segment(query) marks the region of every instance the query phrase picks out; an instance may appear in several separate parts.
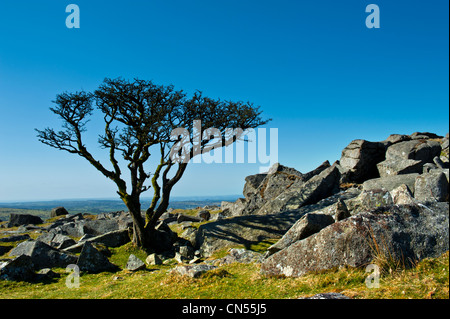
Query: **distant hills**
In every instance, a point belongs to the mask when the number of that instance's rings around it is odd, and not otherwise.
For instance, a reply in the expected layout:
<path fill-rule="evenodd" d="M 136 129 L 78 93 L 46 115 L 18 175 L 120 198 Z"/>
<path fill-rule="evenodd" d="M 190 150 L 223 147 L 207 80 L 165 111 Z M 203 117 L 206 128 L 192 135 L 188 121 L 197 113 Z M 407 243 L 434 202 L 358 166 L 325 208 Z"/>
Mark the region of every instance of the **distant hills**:
<path fill-rule="evenodd" d="M 7 220 L 10 213 L 23 213 L 39 215 L 43 217 L 49 213 L 51 209 L 60 206 L 65 207 L 71 214 L 82 213 L 98 214 L 100 213 L 127 210 L 126 207 L 120 199 L 77 199 L 75 200 L 63 200 L 41 201 L 20 202 L 4 203 L 0 203 L 0 220 Z M 221 196 L 174 197 L 170 202 L 169 208 L 178 209 L 189 209 L 198 207 L 202 207 L 206 205 L 220 205 L 221 201 L 235 201 L 240 195 L 225 195 Z M 151 199 L 143 199 L 141 203 L 143 210 L 150 205 Z"/>

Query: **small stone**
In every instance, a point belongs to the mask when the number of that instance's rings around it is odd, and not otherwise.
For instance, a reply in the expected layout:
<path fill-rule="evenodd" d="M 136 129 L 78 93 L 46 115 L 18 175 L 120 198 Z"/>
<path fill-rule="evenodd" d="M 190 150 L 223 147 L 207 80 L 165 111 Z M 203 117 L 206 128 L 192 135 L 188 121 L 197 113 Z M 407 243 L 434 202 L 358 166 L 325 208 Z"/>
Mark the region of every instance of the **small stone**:
<path fill-rule="evenodd" d="M 51 218 L 64 215 L 68 215 L 69 214 L 67 210 L 63 207 L 56 207 L 51 210 L 50 216 Z"/>
<path fill-rule="evenodd" d="M 184 276 L 188 276 L 194 278 L 196 278 L 206 272 L 218 268 L 215 266 L 203 264 L 197 264 L 199 265 L 179 266 L 175 267 L 172 271 L 177 272 L 181 275 Z"/>
<path fill-rule="evenodd" d="M 61 276 L 61 275 L 53 271 L 53 270 L 49 268 L 45 268 L 40 270 L 37 272 L 38 275 L 42 275 L 46 277 L 47 278 L 60 278 Z"/>
<path fill-rule="evenodd" d="M 126 265 L 126 269 L 131 271 L 135 271 L 143 269 L 147 268 L 146 267 L 145 263 L 133 254 L 130 254 L 128 261 Z"/>
<path fill-rule="evenodd" d="M 336 222 L 347 218 L 351 216 L 350 212 L 349 212 L 345 202 L 340 199 L 338 199 L 338 201 L 336 205 L 336 209 L 335 213 L 334 218 Z"/>
<path fill-rule="evenodd" d="M 149 255 L 148 256 L 146 259 L 146 263 L 149 265 L 160 265 L 162 264 L 162 260 L 161 259 L 157 254 L 154 253 Z"/>
<path fill-rule="evenodd" d="M 209 211 L 207 210 L 202 210 L 198 212 L 197 216 L 202 219 L 202 220 L 207 221 L 210 219 L 211 215 Z"/>
<path fill-rule="evenodd" d="M 90 242 L 86 241 L 83 245 L 83 247 L 77 262 L 78 267 L 81 271 L 85 271 L 91 273 L 97 273 L 105 271 L 112 271 L 117 270 L 118 267 L 110 262 L 109 262 L 108 258 L 95 248 Z"/>

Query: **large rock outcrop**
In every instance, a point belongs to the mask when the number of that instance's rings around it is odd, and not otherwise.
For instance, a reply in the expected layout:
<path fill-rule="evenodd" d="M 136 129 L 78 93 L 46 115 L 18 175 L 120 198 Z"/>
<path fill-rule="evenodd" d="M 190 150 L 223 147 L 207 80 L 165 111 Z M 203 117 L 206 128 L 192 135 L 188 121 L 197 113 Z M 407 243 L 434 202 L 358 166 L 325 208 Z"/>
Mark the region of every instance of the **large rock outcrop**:
<path fill-rule="evenodd" d="M 378 171 L 381 177 L 403 174 L 422 173 L 424 164 L 429 163 L 433 163 L 433 159 L 441 154 L 441 144 L 435 140 L 421 139 L 414 139 L 407 141 L 403 141 L 390 146 L 386 149 L 386 158 L 384 161 L 377 164 Z"/>
<path fill-rule="evenodd" d="M 246 183 L 244 187 L 244 194 L 245 198 L 238 199 L 235 203 L 223 202 L 222 207 L 226 216 L 255 215 L 264 215 L 278 213 L 299 208 L 306 205 L 314 204 L 325 198 L 330 196 L 339 191 L 340 171 L 337 164 L 330 165 L 328 160 L 314 170 L 305 174 L 303 174 L 294 169 L 278 164 L 274 164 L 270 169 L 267 174 L 262 174 L 252 175 L 246 178 Z"/>
<path fill-rule="evenodd" d="M 298 241 L 286 248 L 270 256 L 262 263 L 261 270 L 264 274 L 273 275 L 300 276 L 310 271 L 318 271 L 346 265 L 357 267 L 363 266 L 373 261 L 377 254 L 388 254 L 397 260 L 401 260 L 406 264 L 428 257 L 437 257 L 449 249 L 449 233 L 448 229 L 449 217 L 449 210 L 448 203 L 434 203 L 428 207 L 423 205 L 395 205 L 382 207 L 369 212 L 361 213 L 326 227 L 314 235 Z"/>
<path fill-rule="evenodd" d="M 379 142 L 371 142 L 359 139 L 351 142 L 342 152 L 341 158 L 339 162 L 342 168 L 342 182 L 350 182 L 361 183 L 368 179 L 379 177 L 376 165 L 385 159 L 386 144 Z"/>

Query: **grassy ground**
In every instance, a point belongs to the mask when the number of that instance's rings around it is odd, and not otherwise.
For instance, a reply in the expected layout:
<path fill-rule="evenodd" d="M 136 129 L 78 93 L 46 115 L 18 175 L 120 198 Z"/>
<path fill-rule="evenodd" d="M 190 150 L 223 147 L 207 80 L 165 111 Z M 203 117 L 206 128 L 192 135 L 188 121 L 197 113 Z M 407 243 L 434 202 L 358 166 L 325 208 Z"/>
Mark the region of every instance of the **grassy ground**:
<path fill-rule="evenodd" d="M 55 269 L 62 277 L 46 283 L 33 283 L 0 281 L 0 298 L 170 298 L 231 298 L 236 299 L 259 298 L 296 298 L 326 292 L 339 292 L 353 298 L 449 298 L 449 252 L 438 258 L 423 260 L 411 269 L 399 269 L 391 273 L 387 272 L 381 275 L 379 288 L 367 288 L 365 283 L 368 273 L 363 269 L 344 268 L 309 274 L 299 278 L 269 277 L 261 275 L 257 264 L 233 264 L 222 266 L 195 279 L 169 273 L 174 265 L 149 266 L 144 270 L 132 273 L 124 270 L 115 273 L 81 274 L 79 288 L 67 288 L 66 283 L 69 274 L 63 269 Z M 144 260 L 146 253 L 129 245 L 111 249 L 112 255 L 109 260 L 123 268 L 131 252 Z M 270 243 L 254 246 L 255 250 L 261 250 Z"/>
<path fill-rule="evenodd" d="M 399 299 L 413 298 L 420 299 L 433 298 L 449 299 L 449 252 L 437 258 L 423 260 L 413 268 L 394 267 L 390 272 L 383 258 L 379 258 L 380 268 L 386 270 L 381 273 L 379 288 L 367 288 L 365 282 L 369 274 L 363 269 L 343 268 L 309 274 L 299 278 L 271 277 L 261 275 L 257 264 L 234 264 L 222 266 L 195 279 L 177 275 L 169 272 L 174 266 L 174 260 L 170 265 L 148 266 L 146 270 L 131 272 L 124 270 L 115 273 L 81 274 L 79 288 L 68 288 L 65 283 L 69 275 L 64 269 L 53 269 L 62 276 L 51 281 L 36 283 L 0 281 L 0 298 L 149 298 L 153 299 L 204 298 L 210 299 L 219 298 L 246 299 L 251 298 L 261 299 L 272 298 L 276 299 L 304 297 L 326 292 L 340 292 L 352 298 L 388 298 Z M 123 269 L 131 252 L 144 261 L 147 255 L 144 251 L 133 247 L 131 243 L 118 248 L 110 248 L 110 261 Z M 277 240 L 267 240 L 251 246 L 250 249 L 262 253 Z M 216 253 L 212 258 L 220 258 L 227 254 L 227 249 Z M 198 210 L 183 210 L 185 214 L 196 215 Z M 0 244 L 4 246 L 16 246 L 19 242 Z M 31 238 L 36 238 L 39 234 L 30 231 Z M 9 254 L 5 254 L 0 258 L 7 258 Z M 96 216 L 86 216 L 92 219 Z"/>

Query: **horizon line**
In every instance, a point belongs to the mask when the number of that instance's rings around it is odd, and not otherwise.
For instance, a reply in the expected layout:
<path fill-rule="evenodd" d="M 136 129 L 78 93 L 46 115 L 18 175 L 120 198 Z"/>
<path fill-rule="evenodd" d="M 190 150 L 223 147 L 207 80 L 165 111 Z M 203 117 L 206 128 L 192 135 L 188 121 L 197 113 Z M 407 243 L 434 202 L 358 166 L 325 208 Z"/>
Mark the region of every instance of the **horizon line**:
<path fill-rule="evenodd" d="M 102 201 L 102 200 L 107 201 L 121 201 L 121 199 L 116 197 L 93 197 L 91 198 L 70 198 L 48 199 L 34 199 L 12 200 L 0 200 L 0 204 L 11 204 L 32 203 L 36 202 L 43 203 L 47 202 L 68 201 L 87 201 L 91 200 Z M 237 198 L 243 196 L 240 194 L 225 194 L 221 195 L 206 195 L 184 196 L 175 196 L 171 197 L 170 201 L 183 201 L 187 200 L 192 199 L 192 201 L 209 200 L 207 199 L 213 200 L 227 197 L 235 197 Z M 141 201 L 152 200 L 152 197 L 145 197 L 140 199 Z"/>

